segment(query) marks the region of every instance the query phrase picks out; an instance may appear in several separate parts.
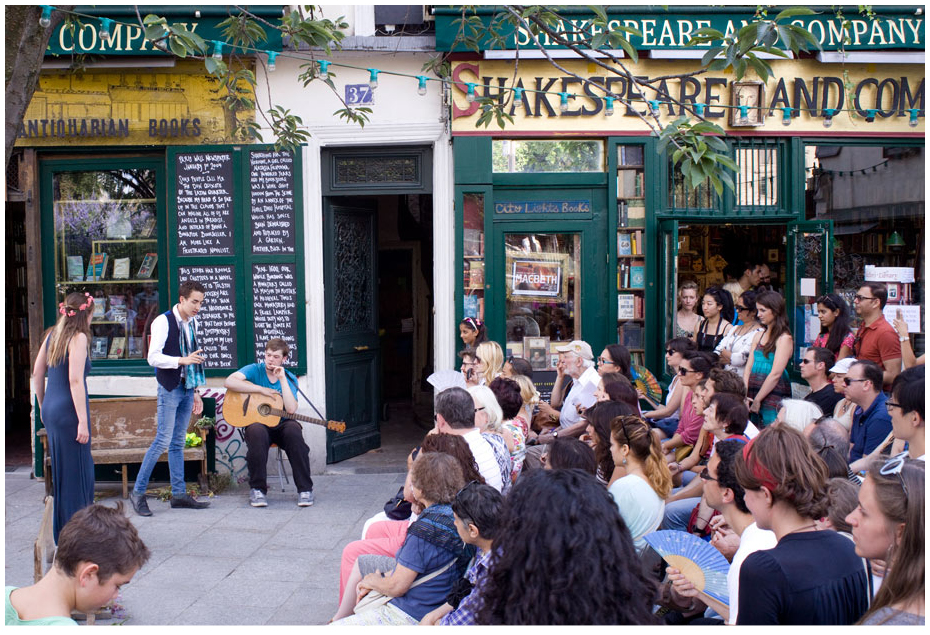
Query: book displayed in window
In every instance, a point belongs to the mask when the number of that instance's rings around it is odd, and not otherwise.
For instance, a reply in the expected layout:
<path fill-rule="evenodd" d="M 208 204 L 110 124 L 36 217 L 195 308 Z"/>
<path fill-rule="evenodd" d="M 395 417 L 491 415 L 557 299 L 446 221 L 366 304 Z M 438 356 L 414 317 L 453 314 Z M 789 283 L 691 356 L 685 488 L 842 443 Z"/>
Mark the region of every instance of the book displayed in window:
<path fill-rule="evenodd" d="M 118 258 L 114 259 L 113 280 L 121 279 L 128 279 L 130 271 L 130 258 L 126 257 L 127 258 Z"/>
<path fill-rule="evenodd" d="M 137 274 L 137 278 L 140 279 L 150 278 L 154 271 L 158 258 L 157 253 L 147 253 L 144 258 L 139 270 Z"/>
<path fill-rule="evenodd" d="M 484 288 L 484 261 L 473 260 L 469 262 L 469 279 L 467 288 L 475 290 Z"/>
<path fill-rule="evenodd" d="M 67 257 L 67 275 L 69 281 L 83 281 L 85 272 L 83 262 L 83 257 L 79 255 Z"/>
<path fill-rule="evenodd" d="M 93 320 L 102 320 L 105 318 L 106 310 L 106 298 L 98 296 L 94 298 L 94 305 Z"/>
<path fill-rule="evenodd" d="M 126 337 L 120 336 L 114 336 L 110 345 L 108 359 L 119 359 L 124 356 L 125 350 Z"/>
<path fill-rule="evenodd" d="M 107 357 L 108 351 L 108 337 L 104 336 L 95 336 L 92 341 L 91 356 L 92 359 L 102 359 Z"/>
<path fill-rule="evenodd" d="M 144 337 L 128 336 L 128 345 L 127 356 L 130 358 L 140 358 L 144 357 L 143 346 Z"/>
<path fill-rule="evenodd" d="M 103 280 L 105 276 L 108 262 L 108 255 L 105 253 L 98 253 L 91 256 L 86 273 L 86 280 L 91 281 L 91 280 L 96 281 Z"/>

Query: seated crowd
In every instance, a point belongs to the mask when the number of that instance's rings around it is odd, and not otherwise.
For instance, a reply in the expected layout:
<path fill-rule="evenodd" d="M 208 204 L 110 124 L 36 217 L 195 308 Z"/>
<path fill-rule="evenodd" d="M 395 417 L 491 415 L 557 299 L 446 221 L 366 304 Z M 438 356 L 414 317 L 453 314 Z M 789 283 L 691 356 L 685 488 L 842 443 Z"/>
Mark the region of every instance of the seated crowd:
<path fill-rule="evenodd" d="M 825 347 L 808 348 L 801 370 L 812 391 L 805 400 L 771 397 L 780 390 L 783 368 L 753 365 L 753 355 L 770 344 L 769 359 L 781 355 L 778 299 L 763 294 L 740 301 L 760 307 L 760 329 L 743 329 L 751 345 L 737 357 L 699 349 L 692 337 L 675 338 L 666 344 L 666 361 L 675 374 L 663 405 L 638 392 L 628 351 L 618 344 L 606 347 L 596 361 L 590 346 L 579 340 L 560 347 L 557 377 L 549 402 L 539 401 L 526 360 L 505 357 L 497 343 L 484 340 L 462 352 L 464 387 L 445 388 L 435 398 L 435 426 L 409 455 L 406 485 L 343 551 L 337 624 L 441 625 L 700 624 L 924 624 L 924 367 L 918 364 L 896 375 L 886 394 L 883 369 L 872 361 L 841 358 Z M 683 571 L 663 563 L 646 536 L 664 528 L 691 533 L 710 543 L 729 562 L 724 603 L 700 591 Z M 641 398 L 652 407 L 642 412 Z"/>

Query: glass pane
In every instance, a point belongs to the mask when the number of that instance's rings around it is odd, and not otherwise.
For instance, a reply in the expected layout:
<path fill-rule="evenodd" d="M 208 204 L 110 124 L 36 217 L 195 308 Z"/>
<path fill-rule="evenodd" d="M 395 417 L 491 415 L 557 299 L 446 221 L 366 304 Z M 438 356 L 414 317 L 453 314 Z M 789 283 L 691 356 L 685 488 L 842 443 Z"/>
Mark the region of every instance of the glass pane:
<path fill-rule="evenodd" d="M 823 268 L 827 234 L 823 231 L 799 231 L 795 237 L 795 251 L 794 255 L 795 271 L 796 304 L 794 308 L 796 321 L 795 338 L 795 363 L 799 366 L 801 352 L 812 344 L 820 332 L 820 322 L 817 311 L 816 298 L 824 293 L 824 273 Z"/>
<path fill-rule="evenodd" d="M 597 140 L 514 140 L 502 139 L 492 141 L 492 156 L 493 172 L 498 173 L 581 172 L 604 172 L 604 142 Z"/>
<path fill-rule="evenodd" d="M 95 297 L 95 315 L 92 325 L 92 359 L 144 358 L 146 349 L 145 338 L 159 307 L 155 171 L 147 169 L 125 169 L 121 170 L 68 172 L 56 173 L 53 178 L 53 209 L 56 243 L 55 247 L 57 292 L 57 304 L 70 292 L 87 292 Z"/>
<path fill-rule="evenodd" d="M 506 266 L 505 271 L 507 344 L 510 354 L 521 355 L 534 362 L 534 356 L 543 358 L 534 363 L 534 368 L 539 370 L 554 369 L 555 344 L 581 338 L 580 291 L 581 287 L 578 275 L 580 271 L 581 237 L 577 234 L 538 234 L 512 233 L 505 235 Z M 538 338 L 528 344 L 533 350 L 524 350 L 524 338 Z"/>
<path fill-rule="evenodd" d="M 762 147 L 748 148 L 742 147 L 736 149 L 736 161 L 739 167 L 736 196 L 736 205 L 758 207 L 778 205 L 778 153 L 776 147 Z"/>
<path fill-rule="evenodd" d="M 471 317 L 484 321 L 484 292 L 485 288 L 484 263 L 484 195 L 479 193 L 464 193 L 463 198 L 463 247 L 464 261 L 463 265 L 464 279 L 463 287 L 464 291 L 463 312 L 465 318 Z"/>
<path fill-rule="evenodd" d="M 669 193 L 669 206 L 673 208 L 696 209 L 705 209 L 717 207 L 717 196 L 708 181 L 692 189 L 690 183 L 686 183 L 683 173 L 677 166 L 670 166 L 670 174 L 672 178 L 672 187 Z"/>

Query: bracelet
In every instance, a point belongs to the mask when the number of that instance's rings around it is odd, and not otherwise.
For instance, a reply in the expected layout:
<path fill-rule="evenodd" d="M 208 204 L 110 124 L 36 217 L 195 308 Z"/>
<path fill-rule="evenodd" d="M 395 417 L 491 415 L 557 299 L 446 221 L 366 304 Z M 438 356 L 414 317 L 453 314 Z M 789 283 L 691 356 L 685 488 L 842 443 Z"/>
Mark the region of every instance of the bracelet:
<path fill-rule="evenodd" d="M 899 336 L 899 341 L 902 342 L 909 341 L 909 336 Z"/>

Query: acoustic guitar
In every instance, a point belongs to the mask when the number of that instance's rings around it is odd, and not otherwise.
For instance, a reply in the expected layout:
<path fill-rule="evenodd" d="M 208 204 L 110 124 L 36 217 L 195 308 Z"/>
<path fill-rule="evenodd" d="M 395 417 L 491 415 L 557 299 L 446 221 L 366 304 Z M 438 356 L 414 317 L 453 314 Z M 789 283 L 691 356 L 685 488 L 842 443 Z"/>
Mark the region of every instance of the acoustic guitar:
<path fill-rule="evenodd" d="M 269 427 L 277 427 L 283 418 L 288 418 L 324 426 L 328 429 L 340 433 L 344 433 L 346 428 L 345 422 L 337 421 L 327 421 L 297 414 L 286 413 L 283 408 L 284 404 L 282 395 L 276 392 L 273 398 L 260 393 L 242 393 L 231 390 L 227 390 L 222 409 L 223 417 L 227 423 L 235 427 L 243 427 L 256 423 L 260 423 Z"/>

